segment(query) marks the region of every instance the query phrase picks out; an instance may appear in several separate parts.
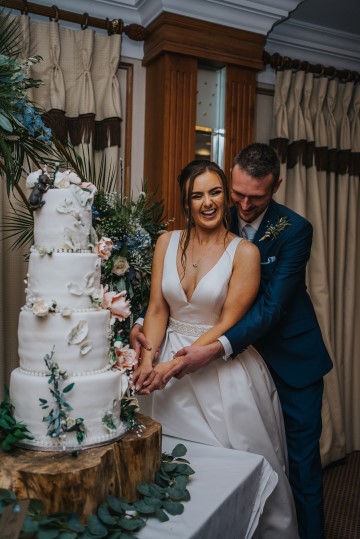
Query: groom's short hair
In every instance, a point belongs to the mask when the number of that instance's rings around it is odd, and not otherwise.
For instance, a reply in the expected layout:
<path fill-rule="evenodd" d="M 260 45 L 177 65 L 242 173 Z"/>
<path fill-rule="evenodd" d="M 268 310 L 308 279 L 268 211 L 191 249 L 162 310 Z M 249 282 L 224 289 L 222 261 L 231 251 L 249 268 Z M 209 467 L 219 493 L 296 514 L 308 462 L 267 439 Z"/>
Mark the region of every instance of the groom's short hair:
<path fill-rule="evenodd" d="M 253 143 L 243 148 L 235 157 L 233 163 L 233 168 L 237 165 L 250 176 L 254 178 L 261 179 L 272 173 L 275 185 L 278 181 L 280 176 L 280 161 L 277 152 L 272 147 L 267 144 L 261 143 Z"/>

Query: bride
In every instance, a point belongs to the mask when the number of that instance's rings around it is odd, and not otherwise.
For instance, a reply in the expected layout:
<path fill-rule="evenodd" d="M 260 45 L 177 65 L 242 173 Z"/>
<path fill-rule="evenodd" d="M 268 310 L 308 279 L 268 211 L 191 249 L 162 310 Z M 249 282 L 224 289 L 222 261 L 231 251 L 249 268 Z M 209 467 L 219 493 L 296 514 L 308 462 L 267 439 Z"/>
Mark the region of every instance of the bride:
<path fill-rule="evenodd" d="M 274 384 L 260 355 L 251 347 L 230 361 L 214 360 L 199 370 L 181 379 L 172 378 L 165 386 L 163 378 L 176 361 L 174 353 L 185 346 L 209 344 L 218 338 L 245 314 L 257 295 L 260 279 L 260 259 L 258 250 L 253 244 L 229 232 L 229 194 L 225 174 L 215 163 L 207 160 L 190 162 L 179 174 L 182 207 L 187 219 L 187 230 L 169 232 L 159 236 L 154 253 L 150 299 L 144 322 L 144 335 L 151 345 L 151 351 L 142 347 L 140 364 L 133 374 L 133 383 L 138 393 L 141 412 L 161 423 L 164 434 L 210 445 L 262 454 L 278 474 L 279 482 L 266 504 L 259 525 L 257 537 L 264 539 L 298 539 L 294 502 L 286 475 L 287 467 L 286 441 L 280 404 Z M 159 360 L 154 352 L 160 348 Z"/>

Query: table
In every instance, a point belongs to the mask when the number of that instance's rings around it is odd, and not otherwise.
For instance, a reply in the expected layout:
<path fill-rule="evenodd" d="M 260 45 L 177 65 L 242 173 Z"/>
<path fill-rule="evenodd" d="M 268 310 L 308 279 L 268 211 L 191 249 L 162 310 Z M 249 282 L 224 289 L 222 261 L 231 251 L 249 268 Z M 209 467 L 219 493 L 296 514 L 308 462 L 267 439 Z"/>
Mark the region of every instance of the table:
<path fill-rule="evenodd" d="M 170 452 L 179 443 L 183 443 L 188 450 L 186 456 L 195 472 L 187 486 L 192 499 L 188 502 L 184 502 L 185 509 L 182 515 L 171 516 L 169 521 L 162 523 L 153 518 L 149 518 L 145 527 L 135 535 L 140 539 L 250 539 L 253 535 L 259 522 L 259 518 L 265 503 L 278 482 L 277 475 L 264 457 L 250 453 L 196 443 L 167 436 L 163 436 L 163 451 Z"/>

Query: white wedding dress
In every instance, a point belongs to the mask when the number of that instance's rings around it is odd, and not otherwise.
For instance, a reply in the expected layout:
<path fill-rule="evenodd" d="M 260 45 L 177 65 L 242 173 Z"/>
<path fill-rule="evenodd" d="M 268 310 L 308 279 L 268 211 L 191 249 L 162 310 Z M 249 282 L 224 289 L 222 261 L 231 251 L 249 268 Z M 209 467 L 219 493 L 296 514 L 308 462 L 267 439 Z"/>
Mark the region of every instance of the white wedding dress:
<path fill-rule="evenodd" d="M 278 484 L 266 503 L 256 536 L 262 539 L 298 539 L 294 502 L 286 475 L 287 461 L 286 441 L 280 404 L 275 387 L 265 364 L 255 349 L 250 347 L 231 361 L 215 360 L 205 368 L 178 380 L 173 377 L 164 389 L 139 398 L 141 412 L 161 423 L 164 434 L 213 446 L 220 446 L 263 455 L 278 474 Z M 227 294 L 228 284 L 232 271 L 234 254 L 241 238 L 234 238 L 213 268 L 200 280 L 189 302 L 182 287 L 177 271 L 176 262 L 180 231 L 173 231 L 165 257 L 162 285 L 162 290 L 170 309 L 169 323 L 160 353 L 160 361 L 169 361 L 176 351 L 191 344 L 203 333 L 217 321 Z"/>

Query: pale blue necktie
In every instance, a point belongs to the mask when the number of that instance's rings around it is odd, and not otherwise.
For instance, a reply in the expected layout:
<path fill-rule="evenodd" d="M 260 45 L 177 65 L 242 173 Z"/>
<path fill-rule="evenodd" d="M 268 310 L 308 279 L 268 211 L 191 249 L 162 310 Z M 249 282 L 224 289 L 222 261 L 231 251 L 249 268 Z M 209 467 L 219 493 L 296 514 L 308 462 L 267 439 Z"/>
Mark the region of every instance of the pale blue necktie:
<path fill-rule="evenodd" d="M 249 224 L 247 224 L 243 227 L 242 232 L 242 236 L 247 239 L 251 242 L 254 240 L 254 237 L 257 231 L 256 229 Z"/>

